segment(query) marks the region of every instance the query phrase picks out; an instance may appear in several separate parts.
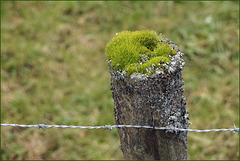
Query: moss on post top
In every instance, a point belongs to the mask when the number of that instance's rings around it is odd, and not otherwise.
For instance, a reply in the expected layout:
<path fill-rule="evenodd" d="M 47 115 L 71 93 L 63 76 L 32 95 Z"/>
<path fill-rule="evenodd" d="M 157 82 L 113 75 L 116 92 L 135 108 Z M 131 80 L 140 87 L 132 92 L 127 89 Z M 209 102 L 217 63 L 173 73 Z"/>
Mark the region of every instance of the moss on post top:
<path fill-rule="evenodd" d="M 108 56 L 108 60 L 111 64 L 111 68 L 115 70 L 121 71 L 125 71 L 128 76 L 136 72 L 145 74 L 150 75 L 156 73 L 157 70 L 166 70 L 164 64 L 170 61 L 170 57 L 177 54 L 177 49 L 173 49 L 170 43 L 164 37 L 162 34 L 157 34 L 157 32 L 153 30 L 145 30 L 141 31 L 124 31 L 119 33 L 107 44 L 106 49 L 106 55 Z"/>

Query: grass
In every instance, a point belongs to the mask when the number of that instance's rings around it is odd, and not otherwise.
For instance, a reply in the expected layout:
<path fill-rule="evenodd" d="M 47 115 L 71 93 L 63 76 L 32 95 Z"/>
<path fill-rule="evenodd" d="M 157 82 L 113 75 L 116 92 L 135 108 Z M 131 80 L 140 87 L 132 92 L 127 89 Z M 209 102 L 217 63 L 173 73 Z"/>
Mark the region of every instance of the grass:
<path fill-rule="evenodd" d="M 163 33 L 171 40 L 175 42 L 185 54 L 184 58 L 186 62 L 183 75 L 185 94 L 191 122 L 190 128 L 197 129 L 222 128 L 233 128 L 233 123 L 238 124 L 239 118 L 239 2 L 100 2 L 10 2 L 1 2 L 1 89 L 1 123 L 35 124 L 38 122 L 47 124 L 99 125 L 114 124 L 113 103 L 112 94 L 110 88 L 110 76 L 106 62 L 105 47 L 107 43 L 116 33 L 126 30 L 130 31 L 148 29 Z M 51 129 L 44 131 L 31 128 L 1 127 L 1 159 L 108 159 L 124 159 L 120 149 L 118 133 L 115 128 L 110 132 L 103 130 Z M 188 159 L 239 159 L 239 136 L 230 132 L 215 132 L 210 133 L 188 133 Z"/>

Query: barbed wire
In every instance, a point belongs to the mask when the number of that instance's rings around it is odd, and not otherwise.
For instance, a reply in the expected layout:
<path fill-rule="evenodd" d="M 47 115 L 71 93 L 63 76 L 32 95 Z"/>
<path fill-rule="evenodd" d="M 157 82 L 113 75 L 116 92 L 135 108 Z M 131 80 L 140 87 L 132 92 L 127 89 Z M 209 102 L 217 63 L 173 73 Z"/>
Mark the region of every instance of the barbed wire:
<path fill-rule="evenodd" d="M 187 129 L 171 127 L 154 127 L 150 126 L 132 125 L 113 125 L 95 126 L 82 126 L 64 125 L 47 125 L 43 124 L 29 125 L 9 124 L 1 124 L 1 126 L 5 126 L 20 127 L 25 127 L 23 128 L 31 127 L 35 127 L 41 129 L 46 130 L 46 128 L 69 128 L 86 129 L 108 129 L 109 131 L 114 128 L 143 128 L 147 129 L 164 130 L 172 130 L 177 132 L 178 131 L 196 132 L 214 132 L 227 131 L 238 132 L 239 135 L 239 128 L 236 128 L 235 124 L 232 125 L 234 125 L 234 129 L 209 129 L 201 130 Z"/>

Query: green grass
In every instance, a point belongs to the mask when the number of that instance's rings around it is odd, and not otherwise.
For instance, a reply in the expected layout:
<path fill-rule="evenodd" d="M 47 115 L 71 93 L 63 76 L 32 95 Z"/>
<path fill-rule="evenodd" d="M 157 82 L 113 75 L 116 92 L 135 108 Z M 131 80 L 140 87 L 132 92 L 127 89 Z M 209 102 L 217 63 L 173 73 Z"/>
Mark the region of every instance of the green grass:
<path fill-rule="evenodd" d="M 37 122 L 47 124 L 97 125 L 114 124 L 113 101 L 110 86 L 110 76 L 107 65 L 105 51 L 105 46 L 115 34 L 125 30 L 131 31 L 149 29 L 162 33 L 169 39 L 175 42 L 184 54 L 186 64 L 183 75 L 185 94 L 191 122 L 190 128 L 197 129 L 222 128 L 233 128 L 233 122 L 238 126 L 239 118 L 239 8 L 239 2 L 98 2 L 1 2 L 1 35 L 1 119 L 2 123 L 36 124 Z M 116 128 L 109 132 L 105 130 L 50 129 L 45 131 L 31 128 L 1 127 L 1 159 L 124 159 L 120 149 L 118 134 Z M 214 132 L 210 133 L 188 133 L 188 159 L 239 159 L 239 136 L 230 132 Z"/>

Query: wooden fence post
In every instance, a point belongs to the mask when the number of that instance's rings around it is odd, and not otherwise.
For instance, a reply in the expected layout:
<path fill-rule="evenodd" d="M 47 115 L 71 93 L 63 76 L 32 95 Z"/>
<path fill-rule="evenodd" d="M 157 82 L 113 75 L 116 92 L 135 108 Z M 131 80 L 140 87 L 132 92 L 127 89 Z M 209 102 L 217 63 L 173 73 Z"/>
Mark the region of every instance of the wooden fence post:
<path fill-rule="evenodd" d="M 188 128 L 188 111 L 187 113 L 183 88 L 182 75 L 182 70 L 185 62 L 181 58 L 182 54 L 175 44 L 173 42 L 166 40 L 167 43 L 177 50 L 177 54 L 171 57 L 171 61 L 165 64 L 164 63 L 165 71 L 161 70 L 149 76 L 150 75 L 135 72 L 129 76 L 123 71 L 112 69 L 110 60 L 108 63 L 111 79 L 112 92 L 114 101 L 114 112 L 116 125 L 142 125 L 159 127 Z M 129 160 L 187 160 L 187 132 L 182 132 L 170 130 L 160 130 L 137 128 L 118 128 L 118 132 L 120 137 L 121 149 L 124 155 L 125 159 Z"/>

